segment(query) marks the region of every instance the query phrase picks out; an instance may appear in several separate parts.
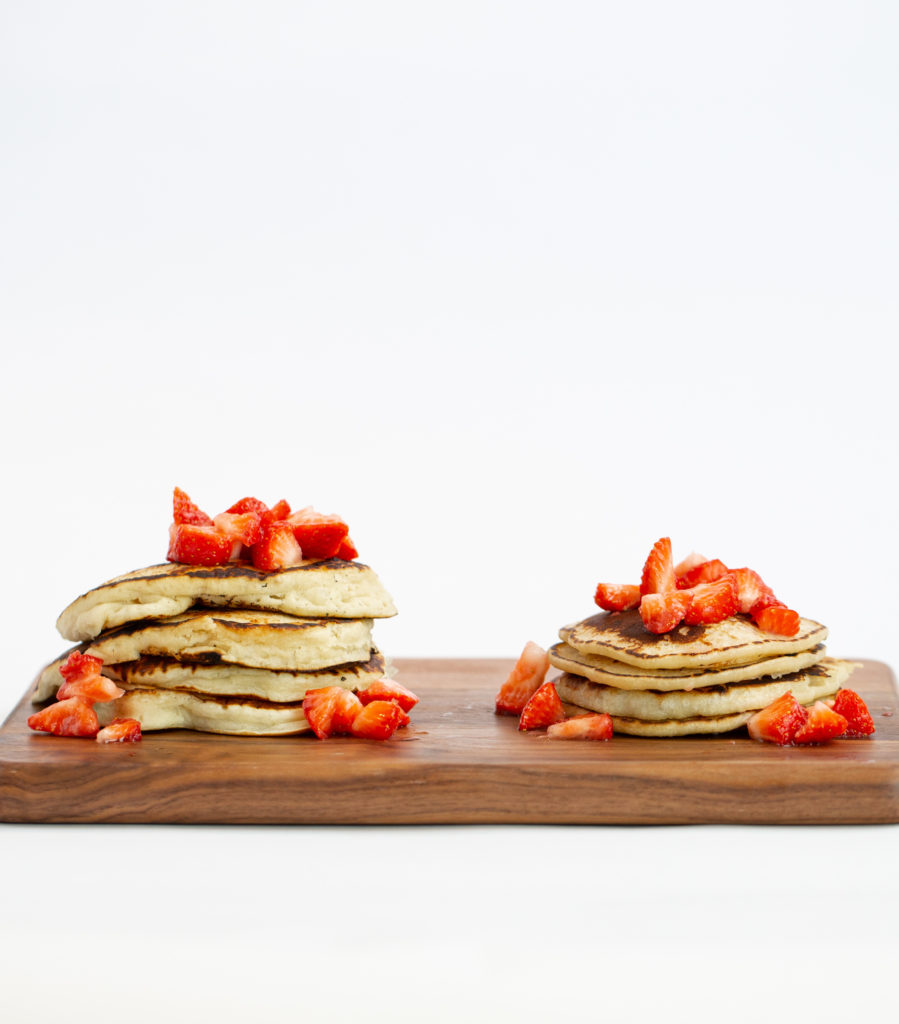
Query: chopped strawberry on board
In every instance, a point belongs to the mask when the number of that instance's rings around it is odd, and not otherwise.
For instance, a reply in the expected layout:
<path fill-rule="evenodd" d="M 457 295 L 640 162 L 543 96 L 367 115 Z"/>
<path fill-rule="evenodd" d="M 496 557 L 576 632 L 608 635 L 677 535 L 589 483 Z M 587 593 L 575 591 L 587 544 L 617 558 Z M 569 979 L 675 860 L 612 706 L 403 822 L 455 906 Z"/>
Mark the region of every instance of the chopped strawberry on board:
<path fill-rule="evenodd" d="M 855 691 L 843 688 L 839 690 L 832 704 L 833 711 L 843 717 L 847 723 L 846 737 L 854 738 L 867 737 L 875 732 L 874 722 L 864 701 Z"/>
<path fill-rule="evenodd" d="M 358 551 L 351 538 L 347 535 L 342 542 L 335 556 L 337 558 L 348 561 L 355 560 L 358 556 Z"/>
<path fill-rule="evenodd" d="M 793 736 L 793 744 L 815 744 L 822 743 L 845 734 L 848 726 L 846 719 L 821 701 L 816 701 L 807 711 L 807 716 L 806 720 Z"/>
<path fill-rule="evenodd" d="M 60 701 L 73 697 L 80 697 L 92 704 L 98 702 L 106 702 L 122 696 L 126 692 L 116 685 L 114 681 L 98 673 L 94 675 L 65 681 L 57 692 L 56 698 Z"/>
<path fill-rule="evenodd" d="M 522 711 L 519 723 L 519 730 L 524 731 L 542 728 L 565 720 L 565 713 L 553 682 L 547 682 L 540 686 L 527 703 Z"/>
<path fill-rule="evenodd" d="M 349 527 L 338 515 L 325 515 L 316 512 L 310 507 L 295 512 L 288 517 L 288 521 L 293 529 L 294 534 L 304 553 L 304 557 L 312 559 L 318 558 L 325 559 L 337 556 L 342 544 L 347 540 Z"/>
<path fill-rule="evenodd" d="M 167 556 L 168 561 L 193 565 L 212 566 L 226 563 L 230 557 L 232 549 L 232 541 L 213 526 L 172 523 L 170 530 L 170 541 Z"/>
<path fill-rule="evenodd" d="M 544 681 L 550 665 L 548 653 L 534 642 L 527 642 L 519 658 L 496 697 L 495 710 L 497 714 L 520 715 L 528 702 Z"/>
<path fill-rule="evenodd" d="M 99 729 L 99 721 L 91 703 L 80 697 L 74 696 L 50 705 L 29 717 L 26 722 L 32 730 L 51 733 L 60 736 L 83 737 L 95 737 Z"/>
<path fill-rule="evenodd" d="M 352 725 L 352 735 L 356 737 L 380 740 L 385 740 L 391 737 L 397 729 L 408 723 L 408 717 L 401 707 L 392 701 L 375 700 L 364 706 L 355 719 Z"/>
<path fill-rule="evenodd" d="M 96 741 L 104 743 L 121 742 L 136 742 L 142 739 L 140 722 L 132 718 L 116 718 L 107 726 L 99 730 L 96 736 Z"/>
<path fill-rule="evenodd" d="M 251 549 L 252 562 L 255 568 L 264 571 L 274 571 L 300 564 L 303 559 L 303 553 L 295 538 L 293 531 L 287 522 L 282 520 L 263 526 L 260 538 Z"/>
<path fill-rule="evenodd" d="M 746 724 L 749 734 L 753 739 L 783 745 L 792 743 L 796 734 L 806 721 L 807 713 L 804 707 L 797 701 L 792 692 L 788 691 L 766 707 L 753 715 Z"/>
<path fill-rule="evenodd" d="M 375 700 L 392 700 L 400 706 L 404 712 L 409 712 L 420 700 L 414 693 L 392 679 L 384 677 L 371 683 L 362 690 L 358 691 L 357 696 L 363 705 L 367 704 Z"/>
<path fill-rule="evenodd" d="M 683 620 L 691 600 L 690 595 L 684 591 L 673 590 L 663 593 L 646 594 L 642 598 L 640 604 L 640 615 L 645 628 L 650 632 L 657 634 L 669 632 L 678 626 Z"/>
<path fill-rule="evenodd" d="M 736 613 L 738 607 L 736 585 L 734 578 L 727 574 L 712 582 L 699 584 L 693 588 L 680 592 L 691 596 L 684 618 L 687 625 L 710 624 L 722 621 Z"/>
<path fill-rule="evenodd" d="M 763 600 L 773 603 L 777 601 L 771 589 L 754 570 L 745 567 L 729 570 L 735 580 L 737 593 L 738 609 L 742 614 L 750 613 L 757 604 Z"/>
<path fill-rule="evenodd" d="M 207 526 L 212 525 L 213 520 L 194 503 L 184 491 L 175 486 L 173 494 L 173 519 L 176 524 L 183 524 Z"/>
<path fill-rule="evenodd" d="M 800 629 L 800 618 L 797 612 L 780 604 L 771 604 L 759 609 L 757 605 L 753 608 L 752 617 L 758 628 L 764 631 L 786 636 L 796 636 Z"/>
<path fill-rule="evenodd" d="M 589 713 L 569 718 L 564 721 L 550 725 L 547 730 L 548 737 L 554 739 L 593 740 L 603 741 L 611 739 L 613 734 L 613 726 L 611 717 L 607 714 Z"/>
<path fill-rule="evenodd" d="M 642 572 L 640 588 L 641 595 L 671 591 L 676 590 L 676 583 L 670 538 L 664 537 L 656 542 L 647 558 Z"/>
<path fill-rule="evenodd" d="M 676 580 L 678 588 L 689 589 L 699 584 L 712 582 L 724 576 L 729 570 L 723 562 L 717 559 L 713 559 L 698 564 L 682 573 L 676 574 Z"/>
<path fill-rule="evenodd" d="M 334 735 L 345 735 L 350 732 L 355 719 L 362 709 L 362 704 L 355 694 L 341 687 L 333 686 L 306 691 L 303 702 L 304 714 L 315 735 L 321 740 Z"/>
<path fill-rule="evenodd" d="M 596 604 L 605 611 L 624 611 L 638 607 L 641 599 L 640 587 L 636 585 L 598 583 L 594 598 Z"/>

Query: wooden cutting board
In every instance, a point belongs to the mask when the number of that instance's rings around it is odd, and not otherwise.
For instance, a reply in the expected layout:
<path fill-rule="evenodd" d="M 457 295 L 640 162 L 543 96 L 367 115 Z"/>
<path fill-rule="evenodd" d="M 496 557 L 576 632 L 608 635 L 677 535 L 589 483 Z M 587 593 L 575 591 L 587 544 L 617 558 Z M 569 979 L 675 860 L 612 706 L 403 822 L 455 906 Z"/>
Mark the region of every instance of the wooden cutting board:
<path fill-rule="evenodd" d="M 398 662 L 399 679 L 422 698 L 409 727 L 384 743 L 341 738 L 319 741 L 311 735 L 266 739 L 218 736 L 180 731 L 147 734 L 141 743 L 100 745 L 92 740 L 64 739 L 30 732 L 25 720 L 33 710 L 26 695 L 0 730 L 0 820 L 15 822 L 224 823 L 523 823 L 656 824 L 695 823 L 835 824 L 899 822 L 899 720 L 895 680 L 886 664 L 868 661 L 853 676 L 852 685 L 867 701 L 878 731 L 869 740 L 842 740 L 818 747 L 784 748 L 753 742 L 742 732 L 726 737 L 652 739 L 618 736 L 606 743 L 552 741 L 542 732 L 518 733 L 517 719 L 493 714 L 493 697 L 512 664 L 505 660 L 406 660 Z"/>

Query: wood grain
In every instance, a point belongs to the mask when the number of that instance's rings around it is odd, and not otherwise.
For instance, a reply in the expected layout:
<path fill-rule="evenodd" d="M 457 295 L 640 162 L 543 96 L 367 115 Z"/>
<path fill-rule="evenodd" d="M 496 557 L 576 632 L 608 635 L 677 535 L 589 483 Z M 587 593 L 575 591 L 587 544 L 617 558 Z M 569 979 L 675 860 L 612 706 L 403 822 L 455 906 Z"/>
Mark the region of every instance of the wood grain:
<path fill-rule="evenodd" d="M 895 682 L 886 664 L 868 661 L 853 676 L 852 684 L 868 701 L 878 732 L 869 740 L 846 740 L 811 748 L 780 748 L 750 741 L 744 732 L 724 737 L 653 739 L 619 736 L 607 743 L 553 742 L 542 733 L 518 733 L 516 719 L 493 714 L 493 696 L 512 664 L 504 660 L 407 660 L 398 662 L 400 680 L 422 697 L 411 726 L 386 743 L 339 738 L 319 742 L 312 735 L 267 739 L 228 737 L 178 731 L 147 734 L 141 744 L 109 745 L 32 733 L 24 722 L 33 709 L 26 694 L 0 730 L 0 820 L 15 822 L 221 823 L 519 823 L 664 824 L 703 823 L 834 824 L 899 822 L 899 720 Z"/>

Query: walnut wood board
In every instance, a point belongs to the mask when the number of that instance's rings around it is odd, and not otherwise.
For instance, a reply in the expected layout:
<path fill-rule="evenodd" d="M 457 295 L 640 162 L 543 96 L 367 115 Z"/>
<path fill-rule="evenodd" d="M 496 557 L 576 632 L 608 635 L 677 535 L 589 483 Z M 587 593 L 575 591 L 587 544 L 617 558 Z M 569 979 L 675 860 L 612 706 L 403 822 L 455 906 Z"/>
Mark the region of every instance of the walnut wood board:
<path fill-rule="evenodd" d="M 0 820 L 13 822 L 386 824 L 483 823 L 660 824 L 713 823 L 754 824 L 842 824 L 899 822 L 899 720 L 895 680 L 886 664 L 867 661 L 851 682 L 867 701 L 878 731 L 870 740 L 841 740 L 817 747 L 783 748 L 751 741 L 743 730 L 726 736 L 668 739 L 617 736 L 608 742 L 551 741 L 543 732 L 518 733 L 517 719 L 493 714 L 493 697 L 512 664 L 504 660 L 407 660 L 398 662 L 399 679 L 421 696 L 410 726 L 385 743 L 338 737 L 321 742 L 310 734 L 268 739 L 229 737 L 179 731 L 147 733 L 141 743 L 100 745 L 92 740 L 60 738 L 31 732 L 25 724 L 32 707 L 26 694 L 0 730 Z"/>

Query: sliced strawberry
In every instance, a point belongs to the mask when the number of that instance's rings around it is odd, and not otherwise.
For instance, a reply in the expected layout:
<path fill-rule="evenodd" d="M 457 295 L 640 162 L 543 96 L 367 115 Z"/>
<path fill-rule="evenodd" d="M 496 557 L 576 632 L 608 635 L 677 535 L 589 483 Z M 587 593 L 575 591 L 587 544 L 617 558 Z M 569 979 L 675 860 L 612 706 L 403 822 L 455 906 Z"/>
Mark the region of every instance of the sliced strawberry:
<path fill-rule="evenodd" d="M 231 554 L 232 542 L 212 526 L 173 523 L 170 528 L 170 542 L 166 560 L 184 564 L 210 566 L 227 563 Z"/>
<path fill-rule="evenodd" d="M 796 732 L 793 737 L 793 744 L 815 744 L 822 743 L 845 734 L 847 730 L 847 722 L 845 718 L 831 709 L 823 701 L 817 701 L 811 707 L 806 709 L 807 717 L 804 723 Z"/>
<path fill-rule="evenodd" d="M 304 553 L 304 557 L 312 559 L 325 559 L 337 556 L 343 542 L 347 540 L 348 526 L 339 516 L 320 514 L 310 507 L 293 513 L 287 520 L 293 529 L 294 534 Z"/>
<path fill-rule="evenodd" d="M 393 680 L 385 677 L 375 681 L 357 693 L 357 697 L 364 705 L 376 700 L 392 700 L 400 706 L 405 712 L 409 712 L 419 701 L 418 697 L 409 690 Z"/>
<path fill-rule="evenodd" d="M 67 682 L 81 679 L 85 679 L 100 675 L 103 662 L 101 658 L 84 654 L 76 650 L 71 652 L 66 660 L 59 668 L 59 672 Z"/>
<path fill-rule="evenodd" d="M 380 740 L 386 740 L 399 728 L 408 721 L 408 716 L 394 701 L 382 701 L 376 700 L 364 706 L 355 719 L 352 725 L 352 735 L 356 737 Z"/>
<path fill-rule="evenodd" d="M 240 499 L 225 511 L 230 514 L 243 514 L 249 512 L 254 512 L 260 516 L 269 510 L 267 505 L 255 497 L 247 497 Z"/>
<path fill-rule="evenodd" d="M 316 736 L 320 739 L 327 738 L 335 733 L 334 720 L 338 714 L 338 725 L 344 725 L 347 717 L 347 709 L 343 696 L 347 691 L 340 687 L 332 686 L 307 691 L 303 700 L 303 709 L 305 717 Z"/>
<path fill-rule="evenodd" d="M 754 607 L 752 617 L 758 628 L 764 631 L 785 636 L 795 636 L 800 630 L 800 618 L 797 612 L 784 606 L 773 604 L 765 607 L 758 611 Z"/>
<path fill-rule="evenodd" d="M 132 718 L 117 718 L 97 733 L 96 740 L 103 743 L 118 742 L 136 742 L 142 739 L 140 722 Z"/>
<path fill-rule="evenodd" d="M 228 537 L 232 543 L 250 547 L 258 541 L 261 533 L 261 515 L 256 512 L 248 512 L 239 514 L 226 512 L 216 516 L 214 520 L 214 526 L 220 533 Z"/>
<path fill-rule="evenodd" d="M 713 582 L 722 577 L 729 571 L 727 567 L 721 560 L 713 559 L 698 564 L 680 574 L 676 574 L 677 588 L 688 589 L 703 583 Z"/>
<path fill-rule="evenodd" d="M 846 736 L 855 738 L 869 736 L 875 732 L 875 726 L 872 718 L 864 701 L 855 691 L 843 688 L 839 690 L 833 702 L 833 711 L 843 717 L 847 723 Z"/>
<path fill-rule="evenodd" d="M 561 701 L 556 690 L 553 682 L 547 682 L 539 687 L 527 703 L 522 711 L 519 723 L 519 730 L 524 731 L 542 728 L 564 720 L 565 716 Z"/>
<path fill-rule="evenodd" d="M 175 486 L 173 496 L 173 518 L 175 523 L 182 524 L 212 526 L 212 519 L 195 504 L 184 491 Z"/>
<path fill-rule="evenodd" d="M 28 726 L 33 730 L 46 732 L 61 736 L 92 737 L 96 735 L 99 729 L 99 723 L 92 705 L 81 697 L 75 696 L 57 702 L 30 716 L 27 720 Z"/>
<path fill-rule="evenodd" d="M 608 714 L 587 713 L 589 714 L 579 715 L 549 726 L 547 732 L 548 737 L 555 739 L 598 740 L 602 741 L 611 739 L 613 734 L 612 719 Z"/>
<path fill-rule="evenodd" d="M 657 593 L 647 594 L 642 597 L 640 604 L 640 615 L 645 628 L 650 632 L 657 634 L 669 632 L 679 625 L 683 620 L 691 599 L 688 592 L 673 590 L 665 593 Z"/>
<path fill-rule="evenodd" d="M 761 600 L 776 602 L 773 592 L 764 582 L 757 572 L 751 569 L 744 567 L 730 570 L 731 574 L 735 579 L 739 611 L 745 614 L 750 612 Z"/>
<path fill-rule="evenodd" d="M 303 553 L 289 525 L 284 521 L 279 521 L 263 527 L 260 539 L 250 548 L 253 566 L 262 571 L 274 571 L 300 564 L 303 559 Z"/>
<path fill-rule="evenodd" d="M 703 555 L 693 552 L 675 566 L 675 576 L 680 577 L 696 566 L 709 560 Z"/>
<path fill-rule="evenodd" d="M 352 561 L 358 557 L 358 552 L 351 538 L 347 535 L 341 543 L 335 557 L 343 560 Z"/>
<path fill-rule="evenodd" d="M 528 702 L 543 683 L 550 666 L 548 653 L 534 642 L 527 642 L 519 658 L 496 697 L 495 710 L 497 714 L 520 715 Z"/>
<path fill-rule="evenodd" d="M 332 733 L 346 735 L 351 733 L 353 724 L 356 718 L 361 711 L 363 706 L 362 702 L 356 694 L 349 690 L 338 688 L 341 692 L 336 696 L 334 712 L 331 725 Z"/>
<path fill-rule="evenodd" d="M 746 724 L 749 734 L 754 740 L 770 742 L 786 746 L 792 742 L 796 734 L 805 722 L 807 715 L 806 711 L 793 695 L 790 690 L 765 708 L 755 713 Z"/>
<path fill-rule="evenodd" d="M 608 611 L 623 611 L 638 607 L 641 599 L 640 587 L 636 585 L 627 585 L 600 583 L 597 586 L 594 599 L 596 604 L 601 608 Z"/>
<path fill-rule="evenodd" d="M 673 562 L 670 537 L 663 537 L 655 543 L 644 565 L 641 580 L 640 589 L 641 595 L 671 591 L 676 590 L 676 579 Z"/>
<path fill-rule="evenodd" d="M 683 619 L 688 625 L 709 624 L 722 621 L 734 614 L 738 610 L 736 584 L 733 577 L 728 574 L 712 582 L 699 584 L 693 588 L 680 592 L 690 596 L 690 601 Z"/>
<path fill-rule="evenodd" d="M 80 697 L 92 704 L 96 702 L 105 702 L 122 696 L 126 692 L 116 685 L 114 681 L 98 673 L 92 676 L 65 681 L 56 694 L 57 700 L 61 701 L 73 697 Z"/>
<path fill-rule="evenodd" d="M 286 500 L 282 499 L 272 506 L 270 510 L 273 520 L 276 521 L 286 520 L 291 514 L 291 510 L 290 506 Z"/>

